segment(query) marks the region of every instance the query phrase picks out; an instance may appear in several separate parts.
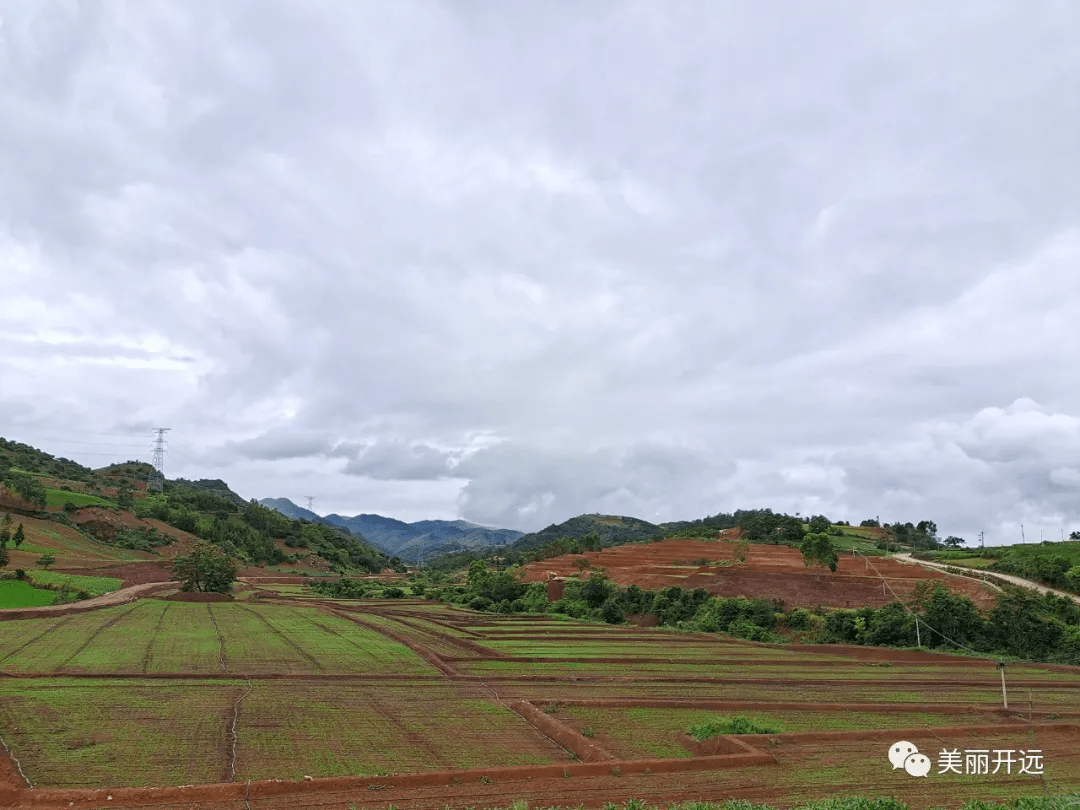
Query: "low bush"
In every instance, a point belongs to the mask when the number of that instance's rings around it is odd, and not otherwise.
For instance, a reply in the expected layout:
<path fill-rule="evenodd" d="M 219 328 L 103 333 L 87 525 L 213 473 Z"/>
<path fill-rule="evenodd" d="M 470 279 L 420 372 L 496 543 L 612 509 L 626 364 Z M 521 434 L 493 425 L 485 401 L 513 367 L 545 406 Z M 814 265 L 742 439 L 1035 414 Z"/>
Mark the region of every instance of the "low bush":
<path fill-rule="evenodd" d="M 740 715 L 729 719 L 716 718 L 696 724 L 690 727 L 688 734 L 699 741 L 722 735 L 761 734 L 769 734 L 780 733 L 783 729 L 779 726 L 766 726 L 760 725 L 748 718 Z"/>

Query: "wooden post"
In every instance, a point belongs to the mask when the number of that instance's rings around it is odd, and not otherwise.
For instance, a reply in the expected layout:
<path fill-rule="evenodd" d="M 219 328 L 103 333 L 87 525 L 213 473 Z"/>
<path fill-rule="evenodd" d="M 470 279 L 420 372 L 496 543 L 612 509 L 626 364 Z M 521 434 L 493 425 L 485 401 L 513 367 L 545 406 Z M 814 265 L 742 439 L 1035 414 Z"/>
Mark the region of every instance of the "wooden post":
<path fill-rule="evenodd" d="M 1005 662 L 999 662 L 998 667 L 1001 674 L 1001 678 L 1003 702 L 1003 708 L 1007 710 L 1008 709 L 1006 685 L 1005 674 Z"/>

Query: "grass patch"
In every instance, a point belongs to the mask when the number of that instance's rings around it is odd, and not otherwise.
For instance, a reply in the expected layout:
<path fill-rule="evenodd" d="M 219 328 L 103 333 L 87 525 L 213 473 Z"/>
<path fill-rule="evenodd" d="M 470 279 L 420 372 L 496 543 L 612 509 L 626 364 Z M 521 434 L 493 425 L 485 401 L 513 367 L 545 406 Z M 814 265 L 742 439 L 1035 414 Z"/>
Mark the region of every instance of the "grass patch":
<path fill-rule="evenodd" d="M 0 608 L 11 608 L 34 607 L 51 605 L 57 595 L 51 591 L 38 589 L 24 581 L 12 580 L 2 580 L 0 584 Z"/>
<path fill-rule="evenodd" d="M 114 507 L 117 505 L 112 501 L 93 495 L 56 489 L 46 489 L 46 507 L 62 506 L 69 501 L 77 507 L 92 506 Z"/>
<path fill-rule="evenodd" d="M 784 728 L 778 723 L 771 725 L 761 725 L 747 717 L 739 715 L 729 719 L 717 718 L 693 725 L 688 729 L 688 733 L 699 741 L 722 735 L 765 734 L 780 733 Z"/>
<path fill-rule="evenodd" d="M 28 571 L 27 576 L 34 582 L 38 584 L 59 587 L 65 584 L 77 590 L 84 591 L 92 596 L 98 596 L 118 590 L 122 584 L 122 580 L 116 578 L 66 574 L 61 572 L 47 571 Z"/>

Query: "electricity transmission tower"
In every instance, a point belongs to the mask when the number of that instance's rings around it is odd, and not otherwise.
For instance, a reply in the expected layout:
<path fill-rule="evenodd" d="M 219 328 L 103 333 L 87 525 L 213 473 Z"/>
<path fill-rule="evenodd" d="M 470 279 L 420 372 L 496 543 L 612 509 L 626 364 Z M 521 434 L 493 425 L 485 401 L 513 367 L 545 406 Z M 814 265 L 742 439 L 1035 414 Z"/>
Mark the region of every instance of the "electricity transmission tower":
<path fill-rule="evenodd" d="M 307 510 L 313 513 L 313 506 L 315 498 L 316 497 L 308 495 L 310 496 L 305 496 L 307 501 Z"/>
<path fill-rule="evenodd" d="M 162 492 L 164 484 L 163 462 L 166 449 L 166 442 L 165 433 L 172 429 L 169 428 L 156 428 L 157 437 L 153 444 L 153 460 L 152 464 L 153 468 L 148 477 L 147 484 L 147 490 Z"/>

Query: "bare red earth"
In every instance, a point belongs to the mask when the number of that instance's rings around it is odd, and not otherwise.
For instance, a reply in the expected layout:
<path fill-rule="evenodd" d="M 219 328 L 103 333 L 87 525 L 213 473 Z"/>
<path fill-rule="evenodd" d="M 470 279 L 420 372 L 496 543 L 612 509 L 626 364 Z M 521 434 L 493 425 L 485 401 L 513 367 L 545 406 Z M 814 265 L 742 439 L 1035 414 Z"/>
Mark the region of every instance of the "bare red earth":
<path fill-rule="evenodd" d="M 553 573 L 561 577 L 587 576 L 591 569 L 602 568 L 609 579 L 624 587 L 635 584 L 646 590 L 677 586 L 687 589 L 702 588 L 723 597 L 745 596 L 780 600 L 788 607 L 842 607 L 882 606 L 899 597 L 907 599 L 920 581 L 935 580 L 972 599 L 979 606 L 989 606 L 994 602 L 993 591 L 982 584 L 895 561 L 888 558 L 841 555 L 836 572 L 806 566 L 799 550 L 785 546 L 755 544 L 748 547 L 745 563 L 734 562 L 735 546 L 730 541 L 670 540 L 644 544 L 630 544 L 582 554 L 569 554 L 524 565 L 524 582 L 547 581 Z M 694 560 L 729 561 L 724 565 L 693 565 Z M 581 570 L 579 560 L 587 560 L 590 566 Z"/>

